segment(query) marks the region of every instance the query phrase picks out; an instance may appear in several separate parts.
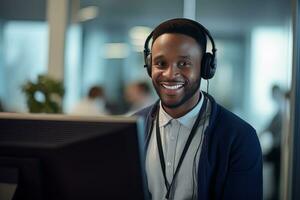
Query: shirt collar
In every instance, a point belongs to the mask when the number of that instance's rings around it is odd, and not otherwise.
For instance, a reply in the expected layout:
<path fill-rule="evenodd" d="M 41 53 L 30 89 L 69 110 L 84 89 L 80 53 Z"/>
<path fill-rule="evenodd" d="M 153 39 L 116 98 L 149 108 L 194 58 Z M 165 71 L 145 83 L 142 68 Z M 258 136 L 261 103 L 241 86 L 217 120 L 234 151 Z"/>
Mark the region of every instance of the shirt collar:
<path fill-rule="evenodd" d="M 159 117 L 159 127 L 163 127 L 167 125 L 173 118 L 167 113 L 165 111 L 162 106 L 161 101 L 160 102 Z"/>
<path fill-rule="evenodd" d="M 192 127 L 203 104 L 204 100 L 204 96 L 202 92 L 200 90 L 201 95 L 201 99 L 200 100 L 194 108 L 183 116 L 179 118 L 175 119 L 176 120 L 181 124 L 189 129 L 192 129 Z M 167 125 L 173 118 L 167 113 L 165 111 L 162 106 L 161 102 L 160 100 L 159 118 L 159 127 L 162 127 Z"/>

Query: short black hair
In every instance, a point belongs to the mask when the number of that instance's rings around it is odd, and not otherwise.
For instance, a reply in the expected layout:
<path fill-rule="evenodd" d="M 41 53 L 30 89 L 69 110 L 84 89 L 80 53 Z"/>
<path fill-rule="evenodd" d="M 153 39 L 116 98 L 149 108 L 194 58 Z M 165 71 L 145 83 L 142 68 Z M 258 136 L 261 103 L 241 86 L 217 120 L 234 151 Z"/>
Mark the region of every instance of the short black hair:
<path fill-rule="evenodd" d="M 176 19 L 171 19 L 164 22 L 158 25 L 153 31 L 152 44 L 153 44 L 156 39 L 161 35 L 167 33 L 174 33 L 183 34 L 191 37 L 196 40 L 204 54 L 206 51 L 207 39 L 206 34 L 201 25 L 197 22 L 189 19 L 183 18 L 174 18 Z"/>

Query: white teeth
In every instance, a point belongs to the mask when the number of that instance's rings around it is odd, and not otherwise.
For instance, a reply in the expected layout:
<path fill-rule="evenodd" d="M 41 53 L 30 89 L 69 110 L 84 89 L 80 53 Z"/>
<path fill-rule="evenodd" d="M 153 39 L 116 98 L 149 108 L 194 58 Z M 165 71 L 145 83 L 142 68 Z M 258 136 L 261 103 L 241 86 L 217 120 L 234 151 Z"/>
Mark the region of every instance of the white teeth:
<path fill-rule="evenodd" d="M 163 83 L 163 87 L 167 88 L 165 89 L 175 90 L 182 87 L 183 85 L 184 84 L 172 85 L 173 86 L 165 85 Z"/>

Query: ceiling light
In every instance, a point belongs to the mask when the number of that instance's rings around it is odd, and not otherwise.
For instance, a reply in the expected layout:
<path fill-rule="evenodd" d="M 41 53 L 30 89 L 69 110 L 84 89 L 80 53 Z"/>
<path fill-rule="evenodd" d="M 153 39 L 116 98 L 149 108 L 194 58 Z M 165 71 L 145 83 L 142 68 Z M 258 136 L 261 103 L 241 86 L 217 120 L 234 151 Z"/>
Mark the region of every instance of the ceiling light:
<path fill-rule="evenodd" d="M 135 26 L 129 30 L 129 34 L 132 46 L 134 51 L 143 51 L 145 41 L 148 35 L 151 33 L 152 29 L 148 27 L 144 26 Z"/>
<path fill-rule="evenodd" d="M 89 7 L 81 8 L 78 12 L 78 20 L 81 22 L 93 19 L 97 17 L 99 12 L 98 7 L 96 6 L 87 6 Z"/>

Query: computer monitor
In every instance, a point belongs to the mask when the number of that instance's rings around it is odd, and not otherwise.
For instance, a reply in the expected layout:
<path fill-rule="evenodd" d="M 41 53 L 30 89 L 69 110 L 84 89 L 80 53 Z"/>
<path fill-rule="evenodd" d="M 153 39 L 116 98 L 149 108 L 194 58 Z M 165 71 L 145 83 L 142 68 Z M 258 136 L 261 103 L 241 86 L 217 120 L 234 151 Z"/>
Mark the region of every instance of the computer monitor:
<path fill-rule="evenodd" d="M 141 119 L 124 117 L 82 117 L 58 115 L 18 114 L 5 114 L 0 114 L 0 179 L 2 199 L 11 197 L 14 192 L 14 200 L 80 200 L 86 199 L 90 200 L 97 199 L 147 199 L 144 175 L 143 141 L 143 127 Z M 17 183 L 17 189 L 13 191 Z"/>

